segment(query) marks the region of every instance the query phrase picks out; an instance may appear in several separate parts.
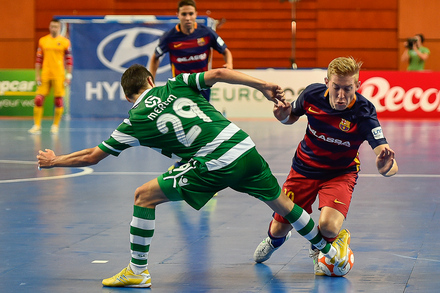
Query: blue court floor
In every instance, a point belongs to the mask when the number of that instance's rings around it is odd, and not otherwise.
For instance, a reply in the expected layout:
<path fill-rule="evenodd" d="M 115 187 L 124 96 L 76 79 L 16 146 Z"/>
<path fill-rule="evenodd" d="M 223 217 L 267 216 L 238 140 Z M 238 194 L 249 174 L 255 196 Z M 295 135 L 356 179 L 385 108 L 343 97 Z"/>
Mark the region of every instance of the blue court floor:
<path fill-rule="evenodd" d="M 440 292 L 440 122 L 382 121 L 384 131 L 390 145 L 395 151 L 400 170 L 398 175 L 386 179 L 376 172 L 374 153 L 366 142 L 361 148 L 362 171 L 357 184 L 348 218 L 344 225 L 352 234 L 351 247 L 355 255 L 355 264 L 351 272 L 343 278 L 314 277 L 312 261 L 308 256 L 308 242 L 296 233 L 265 264 L 254 264 L 252 257 L 255 248 L 266 235 L 272 212 L 266 205 L 251 197 L 228 189 L 224 190 L 200 211 L 195 211 L 183 202 L 168 203 L 158 206 L 156 213 L 156 229 L 150 251 L 149 266 L 153 284 L 151 289 L 104 288 L 100 281 L 117 273 L 129 263 L 129 225 L 132 215 L 134 190 L 139 186 L 166 171 L 173 161 L 145 148 L 132 148 L 122 153 L 118 158 L 109 157 L 97 165 L 89 168 L 55 169 L 38 171 L 35 157 L 39 149 L 49 148 L 60 154 L 95 146 L 108 137 L 121 120 L 80 120 L 62 121 L 59 135 L 50 135 L 49 130 L 51 121 L 44 121 L 42 135 L 29 135 L 27 131 L 33 123 L 29 120 L 0 119 L 0 292 L 61 292 L 337 292 Z M 249 133 L 282 185 L 287 175 L 295 148 L 304 135 L 305 121 L 301 120 L 293 126 L 285 126 L 271 120 L 253 121 L 233 121 Z M 312 216 L 316 220 L 320 213 L 315 210 Z"/>

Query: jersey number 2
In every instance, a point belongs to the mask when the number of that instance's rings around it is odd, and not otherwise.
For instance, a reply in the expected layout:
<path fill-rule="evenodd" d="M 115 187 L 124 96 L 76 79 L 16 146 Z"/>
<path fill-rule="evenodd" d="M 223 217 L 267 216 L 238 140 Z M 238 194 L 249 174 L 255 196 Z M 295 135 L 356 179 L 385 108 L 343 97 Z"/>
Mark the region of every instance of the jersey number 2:
<path fill-rule="evenodd" d="M 159 131 L 164 134 L 168 133 L 169 129 L 166 125 L 169 121 L 172 125 L 178 141 L 186 147 L 190 146 L 201 132 L 201 128 L 197 125 L 193 126 L 186 134 L 184 130 L 179 116 L 183 118 L 193 118 L 198 117 L 206 122 L 213 122 L 205 113 L 203 113 L 200 109 L 193 101 L 187 98 L 180 98 L 175 101 L 173 105 L 173 109 L 178 116 L 171 114 L 167 113 L 161 115 L 157 121 L 157 126 Z"/>

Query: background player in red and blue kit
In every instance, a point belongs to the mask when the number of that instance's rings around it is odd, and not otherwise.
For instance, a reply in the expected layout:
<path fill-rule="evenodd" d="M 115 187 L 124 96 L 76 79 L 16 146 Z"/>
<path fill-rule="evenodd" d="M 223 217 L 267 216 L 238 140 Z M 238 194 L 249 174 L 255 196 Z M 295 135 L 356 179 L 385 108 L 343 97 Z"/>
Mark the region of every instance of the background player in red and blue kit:
<path fill-rule="evenodd" d="M 312 84 L 307 87 L 294 102 L 274 107 L 274 116 L 284 124 L 292 124 L 298 120 L 300 116 L 306 115 L 308 122 L 305 136 L 298 146 L 292 162 L 292 168 L 282 188 L 293 202 L 308 212 L 312 213 L 312 206 L 319 193 L 319 210 L 321 210 L 318 227 L 326 240 L 332 242 L 343 234 L 350 239 L 350 232 L 345 229 L 341 231 L 342 225 L 347 215 L 360 167 L 360 162 L 358 156 L 358 150 L 363 141 L 367 140 L 376 155 L 376 165 L 379 173 L 387 177 L 394 175 L 398 170 L 397 164 L 394 158 L 395 153 L 389 146 L 384 136 L 373 104 L 356 91 L 360 86 L 359 71 L 362 64 L 351 58 L 340 57 L 333 60 L 329 65 L 324 84 Z M 290 236 L 291 227 L 286 224 L 286 219 L 276 213 L 269 227 L 268 236 L 261 242 L 254 253 L 254 261 L 262 262 L 270 258 L 273 252 L 283 244 Z M 314 262 L 314 270 L 316 275 L 325 275 L 317 264 L 319 251 L 312 246 L 309 253 Z"/>
<path fill-rule="evenodd" d="M 150 71 L 155 77 L 160 61 L 160 57 L 166 53 L 169 53 L 173 77 L 183 73 L 193 73 L 202 72 L 210 69 L 211 49 L 216 50 L 224 56 L 225 63 L 223 67 L 233 70 L 233 60 L 231 52 L 218 34 L 210 28 L 200 24 L 196 23 L 197 12 L 194 0 L 181 0 L 178 5 L 177 15 L 180 21 L 174 28 L 164 34 L 160 39 L 159 44 L 156 48 L 150 64 Z M 210 98 L 210 90 L 201 93 L 209 102 Z"/>

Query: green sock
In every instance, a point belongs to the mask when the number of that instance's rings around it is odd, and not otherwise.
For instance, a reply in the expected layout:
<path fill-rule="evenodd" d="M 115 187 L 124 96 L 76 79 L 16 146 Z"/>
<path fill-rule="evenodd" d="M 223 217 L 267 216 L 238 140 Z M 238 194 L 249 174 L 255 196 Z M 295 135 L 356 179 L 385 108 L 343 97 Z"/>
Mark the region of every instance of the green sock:
<path fill-rule="evenodd" d="M 136 275 L 146 269 L 147 266 L 148 256 L 150 245 L 154 232 L 155 224 L 155 209 L 146 208 L 135 205 L 132 220 L 130 224 L 131 259 L 132 269 Z"/>
<path fill-rule="evenodd" d="M 297 205 L 295 204 L 293 208 L 284 218 L 290 222 L 293 227 L 298 233 L 304 237 L 310 242 L 317 248 L 325 254 L 328 254 L 332 249 L 333 251 L 331 244 L 326 241 L 322 236 L 316 226 L 313 220 L 307 212 Z M 333 257 L 334 253 L 329 254 Z"/>

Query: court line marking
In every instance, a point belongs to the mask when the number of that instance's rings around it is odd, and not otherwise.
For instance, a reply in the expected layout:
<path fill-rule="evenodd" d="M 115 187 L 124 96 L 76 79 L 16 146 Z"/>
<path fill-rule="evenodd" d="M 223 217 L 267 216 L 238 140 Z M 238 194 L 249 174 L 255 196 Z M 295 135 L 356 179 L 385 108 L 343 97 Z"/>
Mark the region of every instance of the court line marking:
<path fill-rule="evenodd" d="M 391 177 L 409 178 L 440 178 L 440 174 L 397 174 Z M 385 177 L 379 174 L 359 174 L 360 177 Z"/>
<path fill-rule="evenodd" d="M 95 264 L 104 264 L 110 262 L 107 260 L 94 260 L 90 263 Z"/>
<path fill-rule="evenodd" d="M 440 260 L 438 260 L 423 258 L 413 257 L 407 256 L 396 254 L 391 253 L 391 255 L 392 255 L 403 258 L 415 260 L 427 261 L 434 262 L 440 262 Z"/>
<path fill-rule="evenodd" d="M 124 172 L 126 171 L 110 171 L 102 172 L 100 171 L 96 172 L 97 171 L 93 172 L 93 175 L 133 175 L 160 175 L 166 172 L 164 171 L 165 172 L 149 171 L 140 171 L 136 172 L 130 171 Z"/>
<path fill-rule="evenodd" d="M 89 167 L 76 167 L 74 168 L 83 170 L 81 172 L 69 174 L 52 176 L 42 177 L 26 178 L 16 179 L 0 180 L 0 184 L 3 183 L 27 182 L 32 181 L 39 181 L 48 180 L 61 179 L 70 178 L 87 175 L 93 173 L 93 169 Z M 0 163 L 11 164 L 28 164 L 35 165 L 37 168 L 37 163 L 33 161 L 8 160 L 0 160 Z"/>
<path fill-rule="evenodd" d="M 164 173 L 166 172 L 145 172 L 141 171 L 135 172 L 127 171 L 129 172 L 119 171 L 107 171 L 103 172 L 101 171 L 97 171 L 99 172 L 94 172 L 93 175 L 109 175 L 107 174 L 114 175 L 160 175 Z M 395 178 L 393 177 L 410 178 L 440 178 L 440 174 L 397 174 L 391 177 Z M 385 177 L 379 174 L 359 174 L 359 177 Z M 286 176 L 289 174 L 287 173 L 273 173 L 274 176 Z"/>

